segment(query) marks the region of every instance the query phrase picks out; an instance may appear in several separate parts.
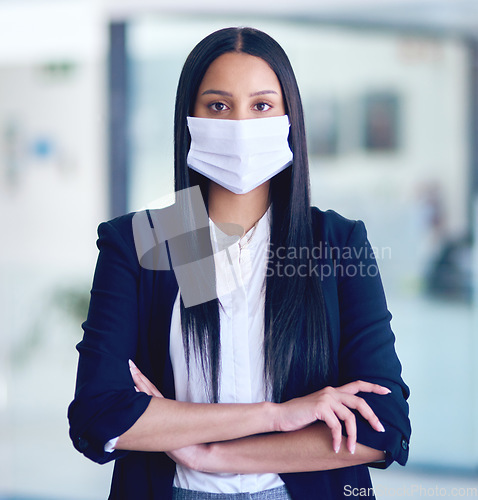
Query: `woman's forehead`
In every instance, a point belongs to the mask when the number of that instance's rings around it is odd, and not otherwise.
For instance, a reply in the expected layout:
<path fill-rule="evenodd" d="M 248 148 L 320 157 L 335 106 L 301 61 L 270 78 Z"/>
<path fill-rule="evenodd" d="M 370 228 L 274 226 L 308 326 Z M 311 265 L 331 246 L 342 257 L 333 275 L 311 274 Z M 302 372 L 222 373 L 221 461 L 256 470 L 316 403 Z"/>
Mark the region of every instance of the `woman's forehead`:
<path fill-rule="evenodd" d="M 258 92 L 268 90 L 272 90 L 280 94 L 281 89 L 279 81 L 275 73 L 271 68 L 266 61 L 258 57 L 243 53 L 231 52 L 223 54 L 213 61 L 207 70 L 200 85 L 199 94 L 211 89 L 224 91 L 248 92 Z"/>

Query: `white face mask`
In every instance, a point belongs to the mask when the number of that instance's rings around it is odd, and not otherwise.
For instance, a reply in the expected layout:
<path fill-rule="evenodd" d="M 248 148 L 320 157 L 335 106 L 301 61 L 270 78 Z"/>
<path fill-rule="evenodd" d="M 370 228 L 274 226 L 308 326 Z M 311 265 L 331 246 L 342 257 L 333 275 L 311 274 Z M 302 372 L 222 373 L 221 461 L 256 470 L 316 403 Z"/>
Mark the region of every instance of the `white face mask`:
<path fill-rule="evenodd" d="M 292 163 L 293 155 L 288 143 L 289 127 L 289 120 L 287 115 L 282 116 L 241 120 L 209 119 L 193 117 L 186 117 L 191 138 L 191 144 L 187 159 L 187 163 L 189 167 L 236 194 L 244 194 L 249 192 L 282 171 Z"/>

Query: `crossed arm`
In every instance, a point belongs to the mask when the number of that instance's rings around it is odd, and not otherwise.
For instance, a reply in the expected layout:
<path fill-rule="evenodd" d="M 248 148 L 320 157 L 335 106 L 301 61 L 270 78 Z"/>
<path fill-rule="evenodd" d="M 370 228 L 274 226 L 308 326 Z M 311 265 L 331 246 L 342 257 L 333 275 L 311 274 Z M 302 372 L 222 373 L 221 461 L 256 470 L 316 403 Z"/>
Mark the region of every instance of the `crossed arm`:
<path fill-rule="evenodd" d="M 297 431 L 259 435 L 209 445 L 187 458 L 185 465 L 206 472 L 255 473 L 265 473 L 270 472 L 279 473 L 312 471 L 333 469 L 377 461 L 384 459 L 385 453 L 381 451 L 358 444 L 353 455 L 344 445 L 336 454 L 333 449 L 330 429 L 322 422 L 317 422 Z M 172 458 L 180 460 L 184 457 L 173 454 Z"/>
<path fill-rule="evenodd" d="M 190 468 L 207 472 L 253 473 L 268 472 L 276 473 L 326 470 L 372 462 L 384 459 L 384 452 L 356 443 L 356 428 L 355 417 L 350 408 L 357 409 L 377 432 L 384 432 L 383 426 L 365 401 L 354 394 L 360 391 L 386 395 L 390 390 L 378 385 L 359 381 L 336 388 L 327 388 L 307 396 L 279 404 L 270 403 L 244 404 L 207 404 L 187 403 L 164 399 L 158 389 L 131 363 L 131 370 L 136 390 L 153 396 L 147 410 L 130 429 L 120 436 L 116 444 L 117 449 L 149 451 L 166 451 L 173 460 Z M 342 444 L 342 420 L 347 432 L 347 446 Z"/>

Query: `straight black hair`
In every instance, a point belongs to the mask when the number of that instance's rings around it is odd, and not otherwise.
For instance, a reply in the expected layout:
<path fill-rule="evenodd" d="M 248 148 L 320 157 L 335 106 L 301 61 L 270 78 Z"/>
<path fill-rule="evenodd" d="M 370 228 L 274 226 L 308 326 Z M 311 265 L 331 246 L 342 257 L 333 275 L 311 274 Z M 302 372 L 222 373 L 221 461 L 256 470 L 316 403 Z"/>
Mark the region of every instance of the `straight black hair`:
<path fill-rule="evenodd" d="M 272 211 L 268 269 L 265 285 L 264 336 L 264 375 L 266 384 L 273 401 L 280 402 L 287 398 L 288 387 L 300 386 L 304 395 L 330 384 L 335 368 L 331 359 L 331 343 L 327 325 L 325 303 L 319 276 L 298 273 L 298 269 L 308 269 L 313 252 L 290 252 L 286 249 L 312 248 L 314 244 L 310 198 L 309 173 L 303 110 L 299 90 L 289 59 L 278 43 L 268 35 L 258 30 L 246 27 L 222 29 L 211 34 L 198 43 L 186 60 L 179 81 L 176 99 L 174 131 L 175 145 L 175 191 L 199 185 L 207 206 L 208 179 L 187 167 L 187 157 L 190 141 L 186 117 L 192 115 L 199 86 L 210 64 L 221 55 L 230 52 L 241 52 L 264 59 L 276 74 L 281 85 L 286 113 L 290 121 L 289 144 L 294 156 L 293 164 L 270 180 L 270 195 Z M 211 401 L 219 402 L 220 348 L 219 301 L 216 299 L 187 309 L 181 300 L 181 320 L 188 367 L 190 344 L 199 353 Z M 276 273 L 277 265 L 296 272 Z M 285 249 L 279 259 L 276 250 L 280 248 Z"/>

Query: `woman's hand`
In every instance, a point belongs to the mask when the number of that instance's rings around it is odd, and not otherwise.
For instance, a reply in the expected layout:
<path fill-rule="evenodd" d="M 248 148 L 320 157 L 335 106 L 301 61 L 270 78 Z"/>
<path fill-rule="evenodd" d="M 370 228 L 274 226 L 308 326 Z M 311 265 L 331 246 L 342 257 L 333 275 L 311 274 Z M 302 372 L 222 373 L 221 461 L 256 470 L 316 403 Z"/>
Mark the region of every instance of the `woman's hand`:
<path fill-rule="evenodd" d="M 328 387 L 301 398 L 296 398 L 278 405 L 278 417 L 276 421 L 276 430 L 283 432 L 297 430 L 303 428 L 317 420 L 325 422 L 332 432 L 333 446 L 335 453 L 339 451 L 342 439 L 342 430 L 341 421 L 344 422 L 347 434 L 347 446 L 352 455 L 355 451 L 357 433 L 355 416 L 351 409 L 357 410 L 370 424 L 378 432 L 386 431 L 383 426 L 368 404 L 361 398 L 354 394 L 361 392 L 369 392 L 382 395 L 389 394 L 390 390 L 382 386 L 359 380 L 336 388 Z"/>
<path fill-rule="evenodd" d="M 166 452 L 167 455 L 178 464 L 198 471 L 205 471 L 204 466 L 207 456 L 210 451 L 210 445 L 206 444 L 198 444 L 184 447 L 173 451 Z"/>
<path fill-rule="evenodd" d="M 199 470 L 200 466 L 209 450 L 209 446 L 206 444 L 197 444 L 166 452 L 168 456 L 178 464 L 185 466 L 192 469 Z M 138 392 L 143 392 L 154 397 L 162 398 L 164 397 L 161 393 L 151 381 L 141 373 L 132 360 L 129 360 L 130 371 L 135 385 L 135 390 Z"/>

